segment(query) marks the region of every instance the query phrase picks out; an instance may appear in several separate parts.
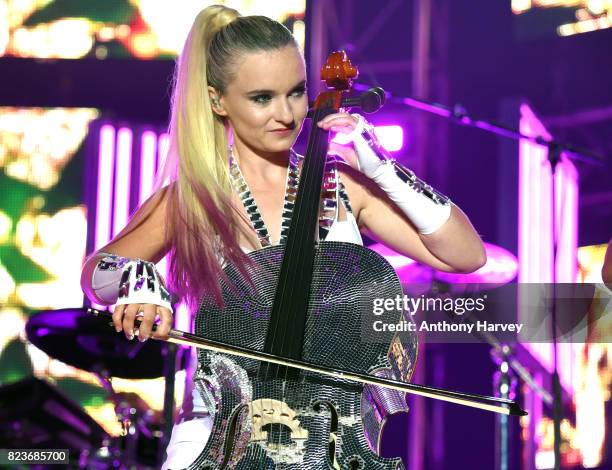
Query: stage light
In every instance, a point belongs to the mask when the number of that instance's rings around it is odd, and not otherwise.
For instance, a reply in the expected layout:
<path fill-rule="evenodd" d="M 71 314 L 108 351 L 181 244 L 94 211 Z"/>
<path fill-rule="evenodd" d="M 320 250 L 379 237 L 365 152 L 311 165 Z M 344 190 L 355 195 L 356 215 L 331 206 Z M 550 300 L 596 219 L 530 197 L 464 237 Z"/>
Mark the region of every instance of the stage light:
<path fill-rule="evenodd" d="M 552 176 L 546 147 L 522 140 L 519 145 L 519 283 L 551 283 L 554 279 L 561 283 L 571 283 L 577 280 L 577 259 L 583 264 L 592 265 L 590 253 L 583 249 L 578 257 L 577 240 L 578 208 L 578 173 L 571 161 L 562 154 L 555 173 L 555 225 L 553 229 Z M 591 344 L 586 349 L 584 343 L 557 343 L 557 368 L 562 387 L 573 397 L 576 408 L 576 429 L 566 427 L 568 447 L 563 453 L 565 458 L 581 459 L 585 468 L 597 466 L 601 461 L 605 435 L 605 426 L 603 408 L 606 385 L 602 385 L 602 377 L 606 377 L 607 371 L 599 371 L 584 362 L 586 357 L 595 364 L 599 364 L 603 353 L 597 353 L 599 345 Z M 529 407 L 534 421 L 539 426 L 547 429 L 548 443 L 541 433 L 534 436 L 536 446 L 536 468 L 549 468 L 554 459 L 552 448 L 552 421 L 542 416 L 542 401 L 534 396 Z M 541 136 L 546 139 L 552 138 L 535 114 L 528 105 L 522 104 L 520 110 L 520 131 L 525 134 Z M 553 370 L 554 344 L 533 342 L 522 344 L 542 365 L 549 373 Z M 553 232 L 557 240 L 557 265 L 553 265 Z M 588 276 L 589 269 L 583 267 L 582 279 Z M 529 311 L 520 311 L 527 322 Z M 597 253 L 603 259 L 603 245 Z M 548 331 L 553 327 L 548 322 L 544 324 Z"/>
<path fill-rule="evenodd" d="M 16 284 L 13 278 L 5 267 L 0 261 L 0 304 L 7 304 L 10 297 L 13 293 L 16 286 Z"/>
<path fill-rule="evenodd" d="M 87 230 L 85 206 L 73 202 L 81 196 L 81 188 L 61 180 L 64 169 L 73 159 L 82 159 L 81 151 L 91 123 L 98 115 L 98 110 L 85 108 L 30 108 L 4 107 L 0 110 L 0 167 L 4 172 L 7 189 L 6 197 L 0 203 L 0 243 L 7 245 L 0 267 L 0 304 L 9 308 L 57 308 L 82 304 L 82 293 L 79 286 L 79 277 L 84 254 Z"/>
<path fill-rule="evenodd" d="M 157 171 L 161 172 L 168 156 L 168 154 L 170 143 L 169 134 L 164 133 L 159 136 L 158 140 Z M 163 183 L 164 185 L 169 183 L 169 181 L 164 181 Z M 167 178 L 169 175 L 163 175 Z"/>
<path fill-rule="evenodd" d="M 398 151 L 403 148 L 404 140 L 404 135 L 403 128 L 398 125 L 385 125 L 383 126 L 375 126 L 374 131 L 381 145 L 388 151 Z M 333 142 L 343 145 L 348 144 L 349 142 L 346 134 L 338 132 L 332 139 Z"/>
<path fill-rule="evenodd" d="M 142 133 L 141 144 L 140 180 L 139 199 L 139 203 L 142 204 L 150 195 L 153 188 L 156 166 L 157 135 L 152 131 L 146 131 Z"/>
<path fill-rule="evenodd" d="M 398 125 L 390 125 L 386 126 L 376 126 L 375 132 L 382 145 L 389 151 L 400 151 L 403 147 L 403 142 L 404 138 L 403 131 L 402 127 Z"/>
<path fill-rule="evenodd" d="M 559 36 L 569 36 L 599 30 L 607 29 L 612 27 L 612 3 L 608 0 L 512 0 L 512 10 L 515 15 L 521 15 L 539 10 L 539 15 L 542 16 L 539 23 L 542 31 L 551 24 L 556 26 L 556 31 Z M 566 19 L 567 12 L 574 12 L 575 21 L 562 24 L 558 24 L 561 18 Z M 551 12 L 545 22 L 542 12 L 547 10 Z M 558 14 L 564 9 L 564 15 Z"/>
<path fill-rule="evenodd" d="M 107 244 L 110 238 L 112 193 L 113 189 L 114 159 L 115 135 L 115 128 L 110 125 L 105 125 L 100 129 L 99 138 L 99 150 L 97 180 L 97 195 L 94 248 L 98 249 Z"/>
<path fill-rule="evenodd" d="M 156 186 L 155 178 L 167 156 L 169 145 L 169 137 L 166 132 L 123 126 L 117 131 L 113 124 L 105 124 L 99 130 L 98 179 L 98 191 L 96 197 L 96 211 L 95 230 L 96 235 L 95 246 L 98 249 L 110 241 L 110 230 L 111 224 L 113 236 L 120 232 L 127 223 L 130 213 L 151 196 Z M 191 316 L 188 310 L 179 306 L 175 315 L 177 323 L 190 328 Z M 157 268 L 162 275 L 167 278 L 168 262 L 167 256 L 157 263 Z M 130 198 L 132 187 L 137 187 L 138 204 Z M 134 153 L 134 142 L 140 142 L 140 153 Z M 131 172 L 133 159 L 135 168 L 139 168 L 138 175 Z M 95 309 L 105 307 L 93 305 Z"/>
<path fill-rule="evenodd" d="M 7 243 L 9 239 L 13 225 L 11 218 L 4 212 L 0 210 L 0 244 Z"/>
<path fill-rule="evenodd" d="M 555 176 L 556 207 L 555 205 L 557 249 L 556 266 L 553 265 L 552 188 L 552 174 L 548 158 L 548 149 L 544 146 L 535 144 L 523 139 L 519 144 L 519 232 L 518 237 L 519 283 L 551 283 L 553 279 L 553 270 L 556 270 L 555 282 L 574 282 L 576 278 L 577 238 L 577 173 L 571 161 L 563 156 L 557 166 Z M 551 136 L 536 115 L 526 103 L 520 106 L 520 121 L 519 126 L 521 133 L 528 135 L 538 135 L 550 141 Z M 568 343 L 557 346 L 560 379 L 565 388 L 573 392 L 574 386 L 571 374 L 575 353 Z M 526 343 L 525 347 L 535 356 L 550 373 L 553 369 L 553 348 L 551 344 L 541 343 Z M 528 302 L 529 295 L 519 289 L 520 303 Z M 521 310 L 518 315 L 522 318 L 527 317 L 529 312 Z"/>
<path fill-rule="evenodd" d="M 513 13 L 518 14 L 523 12 L 527 10 L 531 7 L 531 0 L 512 0 L 512 9 Z"/>
<path fill-rule="evenodd" d="M 550 166 L 548 162 L 548 148 L 524 140 L 519 143 L 519 251 L 518 255 L 520 268 L 519 275 L 519 282 L 551 282 L 553 278 L 552 253 L 553 240 L 552 219 L 552 179 Z M 572 162 L 563 156 L 557 167 L 555 180 L 556 196 L 556 231 L 558 247 L 556 273 L 556 282 L 574 282 L 576 278 L 577 228 L 578 207 L 577 203 L 578 185 L 576 170 Z M 538 135 L 546 139 L 552 138 L 528 105 L 522 104 L 520 110 L 521 114 L 520 129 L 522 133 L 529 135 Z"/>
<path fill-rule="evenodd" d="M 85 253 L 85 235 L 87 231 L 86 213 L 83 205 L 60 210 L 52 216 L 43 213 L 24 216 L 18 224 L 19 230 L 19 238 L 17 244 L 23 254 L 39 266 L 43 266 L 49 277 L 48 281 L 22 282 L 16 288 L 15 293 L 22 304 L 35 308 L 61 308 L 67 305 L 79 305 L 82 301 L 82 293 L 79 288 L 80 271 Z"/>
<path fill-rule="evenodd" d="M 306 30 L 305 22 L 301 20 L 296 20 L 293 25 L 293 30 L 292 32 L 297 42 L 300 46 L 300 48 L 303 52 L 304 49 Z"/>
<path fill-rule="evenodd" d="M 132 130 L 124 127 L 117 132 L 117 150 L 115 172 L 114 205 L 113 230 L 113 235 L 117 235 L 125 226 L 128 220 L 130 209 L 131 177 L 132 153 Z"/>
<path fill-rule="evenodd" d="M 601 272 L 607 248 L 607 243 L 602 244 L 589 246 L 583 246 L 578 249 L 578 258 L 579 270 L 578 281 L 585 283 L 603 283 Z"/>
<path fill-rule="evenodd" d="M 88 132 L 88 124 L 99 115 L 96 110 L 85 108 L 30 108 L 0 107 L 0 166 L 8 177 L 47 191 L 57 184 L 64 167 L 69 162 L 80 147 Z"/>
<path fill-rule="evenodd" d="M 9 45 L 14 55 L 25 57 L 52 58 L 77 59 L 86 55 L 91 49 L 94 43 L 93 34 L 95 27 L 90 20 L 78 18 L 64 18 L 50 23 L 37 25 L 33 27 L 19 27 L 12 32 L 13 40 Z"/>
<path fill-rule="evenodd" d="M 3 328 L 0 328 L 0 354 L 11 341 L 23 334 L 27 318 L 20 308 L 4 307 L 0 309 L 0 324 Z M 0 282 L 6 280 L 6 277 L 3 278 L 3 272 L 4 268 L 0 264 Z M 3 304 L 7 304 L 9 302 L 3 302 Z"/>

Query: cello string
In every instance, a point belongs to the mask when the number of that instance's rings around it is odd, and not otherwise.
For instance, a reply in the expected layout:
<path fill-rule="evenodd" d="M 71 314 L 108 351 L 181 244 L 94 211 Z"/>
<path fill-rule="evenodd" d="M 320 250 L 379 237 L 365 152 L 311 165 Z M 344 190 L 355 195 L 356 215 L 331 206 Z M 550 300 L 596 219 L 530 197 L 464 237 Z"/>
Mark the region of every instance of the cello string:
<path fill-rule="evenodd" d="M 309 263 L 307 267 L 310 273 L 308 285 L 310 286 L 306 295 L 306 302 L 310 301 L 310 293 L 313 280 L 314 259 L 316 255 L 316 244 L 319 239 L 319 231 L 320 203 L 325 166 L 329 136 L 327 131 L 320 129 L 317 124 L 321 118 L 328 114 L 328 108 L 318 108 L 311 122 L 315 133 L 313 146 L 313 150 L 310 156 L 311 161 L 307 168 L 306 174 L 307 182 L 304 195 L 314 206 L 313 211 L 299 214 L 296 226 L 299 226 L 300 218 L 305 219 L 308 224 L 303 236 L 313 236 L 312 243 L 307 245 L 303 243 L 299 245 L 299 249 L 312 250 L 306 258 Z M 300 360 L 304 360 L 303 351 L 303 347 L 306 333 L 307 311 L 304 319 L 305 324 L 302 330 L 302 338 L 297 338 L 302 344 Z M 304 256 L 300 253 L 299 260 L 305 260 Z"/>
<path fill-rule="evenodd" d="M 301 291 L 304 301 L 308 303 L 312 282 L 315 244 L 317 239 L 319 220 L 319 211 L 322 182 L 320 178 L 317 185 L 317 177 L 323 177 L 329 137 L 329 132 L 318 128 L 317 124 L 322 114 L 321 106 L 316 107 L 312 121 L 313 125 L 310 137 L 306 157 L 303 162 L 300 174 L 300 182 L 297 194 L 301 196 L 294 206 L 290 226 L 292 228 L 285 247 L 284 256 L 272 310 L 275 315 L 273 329 L 271 333 L 270 348 L 282 357 L 291 357 L 290 350 L 296 348 L 295 343 L 300 342 L 299 350 L 302 351 L 306 326 L 307 304 L 300 309 L 300 324 L 298 329 L 290 327 L 289 318 L 283 318 L 281 323 L 279 315 L 290 315 L 294 312 L 283 312 L 286 301 L 286 296 L 295 292 L 288 293 L 288 285 L 295 285 L 295 279 L 290 283 L 289 278 L 292 273 L 295 277 L 304 278 L 300 274 L 306 272 L 304 264 L 309 268 L 307 292 Z M 289 368 L 283 367 L 282 391 L 281 396 L 285 402 L 285 398 Z M 270 364 L 266 368 L 266 380 L 269 376 Z M 305 258 L 303 250 L 312 250 Z M 306 230 L 297 230 L 301 225 L 305 225 Z M 314 236 L 313 243 L 308 243 L 310 236 Z M 284 262 L 288 259 L 292 260 L 291 265 Z M 278 437 L 280 447 L 281 434 L 279 430 Z M 282 341 L 277 345 L 279 333 Z M 327 139 L 323 147 L 323 135 Z M 326 106 L 325 111 L 329 113 L 330 107 Z M 298 359 L 302 359 L 301 352 Z M 279 371 L 277 366 L 274 370 Z"/>
<path fill-rule="evenodd" d="M 316 194 L 316 181 L 312 178 L 317 175 L 316 159 L 320 159 L 321 133 L 319 127 L 314 127 L 311 131 L 311 139 L 312 143 L 309 147 L 305 158 L 302 162 L 302 167 L 300 173 L 300 183 L 304 188 L 301 195 L 301 201 L 296 201 L 300 204 L 298 210 L 292 213 L 292 225 L 295 229 L 293 240 L 286 248 L 285 255 L 298 264 L 297 272 L 304 272 L 303 267 L 299 269 L 299 265 L 305 262 L 303 249 L 315 249 L 306 246 L 306 241 L 303 237 L 311 237 L 310 231 L 316 228 L 318 221 L 318 210 L 313 213 L 308 205 L 312 204 L 313 198 Z M 285 340 L 282 346 L 283 353 L 298 341 L 303 344 L 303 338 L 298 338 L 295 330 L 291 331 L 285 331 Z M 283 371 L 285 376 L 282 383 L 283 387 L 287 387 L 287 376 L 290 369 L 285 367 Z M 315 109 L 313 124 L 317 122 L 321 113 L 319 109 Z M 308 223 L 304 232 L 296 229 L 302 225 L 303 218 Z M 283 295 L 289 295 L 285 285 L 283 289 Z M 285 395 L 285 388 L 283 388 L 283 398 Z M 288 323 L 284 323 L 284 327 L 288 327 Z M 306 321 L 300 317 L 299 321 Z M 279 432 L 278 436 L 280 441 L 281 436 Z M 298 208 L 297 203 L 293 208 Z M 313 256 L 309 255 L 309 259 Z"/>
<path fill-rule="evenodd" d="M 288 322 L 283 322 L 282 327 L 279 321 L 274 326 L 272 343 L 275 344 L 279 335 L 286 340 L 280 343 L 281 354 L 286 354 L 287 347 L 292 343 L 286 339 L 294 337 L 287 332 Z M 286 244 L 284 256 L 295 258 L 296 245 L 299 249 L 303 246 L 302 235 L 307 231 L 295 231 L 292 242 Z M 312 197 L 312 192 L 304 192 L 301 203 L 297 200 L 292 215 L 291 226 L 298 226 L 300 221 L 305 217 L 303 209 L 304 199 Z M 306 163 L 304 158 L 303 163 L 300 173 L 300 185 L 302 185 L 303 181 L 311 179 L 312 165 Z M 288 294 L 286 282 L 287 278 L 279 278 L 279 284 L 277 288 L 277 292 L 283 301 Z M 314 137 L 310 141 L 309 150 L 312 148 L 315 152 L 319 145 L 319 134 L 315 133 Z M 303 254 L 300 250 L 297 254 L 297 260 L 298 266 Z M 318 117 L 319 112 L 315 109 L 315 118 Z M 284 328 L 283 332 L 279 332 L 279 328 Z M 306 190 L 310 189 L 307 185 Z M 307 152 L 306 158 L 309 158 Z M 288 236 L 288 242 L 290 241 Z"/>
<path fill-rule="evenodd" d="M 297 199 L 298 191 L 291 216 L 292 218 L 290 225 L 293 229 L 287 238 L 285 246 L 284 259 L 291 259 L 295 260 L 294 256 L 297 244 L 300 248 L 303 243 L 301 232 L 296 230 L 305 202 L 304 198 Z M 271 349 L 277 354 L 284 356 L 288 354 L 287 349 L 295 339 L 295 335 L 290 335 L 288 329 L 288 323 L 286 318 L 282 322 L 275 318 L 272 326 L 271 343 Z M 282 265 L 279 275 L 279 282 L 276 289 L 274 302 L 282 306 L 285 304 L 286 296 L 290 294 L 287 291 L 287 283 L 288 279 L 287 275 L 282 275 Z M 309 165 L 303 159 L 302 166 L 299 172 L 299 178 L 300 186 L 304 186 L 310 177 Z M 282 367 L 281 392 L 282 401 L 285 402 L 287 393 L 287 383 L 289 367 Z M 317 149 L 318 134 L 316 132 L 309 141 L 310 145 L 308 150 Z M 281 430 L 277 429 L 277 444 L 280 448 L 282 436 Z M 266 363 L 266 378 L 269 378 L 270 363 Z M 291 312 L 278 311 L 278 307 L 276 314 L 289 315 Z M 286 340 L 280 343 L 278 348 L 277 343 L 279 337 Z M 306 158 L 313 152 L 307 152 Z M 307 191 L 301 196 L 308 196 Z M 273 403 L 271 401 L 268 406 L 272 407 Z M 274 370 L 278 370 L 278 365 Z M 297 255 L 301 255 L 300 251 Z M 300 260 L 301 256 L 296 260 Z"/>
<path fill-rule="evenodd" d="M 309 206 L 316 194 L 316 186 L 320 187 L 313 178 L 317 175 L 317 165 L 322 158 L 321 153 L 322 131 L 316 126 L 311 133 L 306 156 L 302 163 L 302 167 L 299 174 L 300 184 L 303 188 L 302 192 L 298 191 L 300 199 L 295 202 L 291 225 L 294 229 L 287 239 L 284 256 L 296 263 L 298 267 L 292 266 L 294 272 L 304 272 L 304 269 L 299 267 L 305 261 L 302 250 L 310 248 L 305 246 L 306 242 L 303 238 L 311 236 L 310 231 L 315 230 L 318 224 L 318 210 L 313 214 Z M 291 331 L 287 321 L 282 323 L 283 333 L 280 348 L 280 356 L 289 356 L 289 350 L 296 341 L 303 343 L 303 338 L 298 338 L 295 330 Z M 290 368 L 282 366 L 283 376 L 281 383 L 282 390 L 281 394 L 283 403 L 287 401 L 288 389 L 288 376 Z M 283 305 L 285 296 L 290 294 L 287 289 L 288 275 L 280 279 L 283 285 L 277 288 L 277 294 L 281 296 L 281 305 Z M 282 438 L 281 429 L 277 429 L 277 444 L 280 449 Z M 312 122 L 316 124 L 319 119 L 320 111 L 316 108 Z M 305 230 L 301 231 L 296 229 L 302 225 L 302 219 L 306 219 L 307 225 Z M 278 333 L 278 323 L 276 323 L 273 337 L 275 343 Z M 316 206 L 319 205 L 320 196 L 316 201 Z M 292 312 L 285 312 L 286 316 Z M 311 259 L 311 253 L 307 259 Z M 300 317 L 300 321 L 305 320 Z"/>

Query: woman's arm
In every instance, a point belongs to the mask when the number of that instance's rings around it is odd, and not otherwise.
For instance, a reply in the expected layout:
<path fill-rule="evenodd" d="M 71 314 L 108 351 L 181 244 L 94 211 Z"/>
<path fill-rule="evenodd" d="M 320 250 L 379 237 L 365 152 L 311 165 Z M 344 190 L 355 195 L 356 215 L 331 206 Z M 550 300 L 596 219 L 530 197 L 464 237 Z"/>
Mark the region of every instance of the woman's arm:
<path fill-rule="evenodd" d="M 93 280 L 97 279 L 99 285 L 101 262 L 104 258 L 106 253 L 131 260 L 138 259 L 155 263 L 162 259 L 168 250 L 168 244 L 166 240 L 166 208 L 170 188 L 164 188 L 154 195 L 141 206 L 125 228 L 108 244 L 89 257 L 84 264 L 81 277 L 81 287 L 90 299 L 98 303 L 109 305 L 113 303 L 101 298 L 95 291 L 101 292 Z M 113 319 L 117 332 L 123 330 L 129 339 L 133 338 L 134 326 L 134 320 L 139 311 L 144 313 L 139 330 L 139 339 L 143 340 L 151 336 L 151 329 L 156 317 L 159 316 L 161 321 L 154 336 L 165 339 L 172 325 L 172 313 L 169 309 L 151 304 L 134 303 L 127 305 L 118 305 L 114 310 Z M 119 294 L 119 284 L 117 277 L 121 273 L 116 273 L 115 278 L 110 277 L 118 282 L 114 285 L 109 287 L 114 293 Z M 109 273 L 101 273 L 108 278 Z"/>
<path fill-rule="evenodd" d="M 486 256 L 483 244 L 467 217 L 456 205 L 452 204 L 450 217 L 439 229 L 428 235 L 420 234 L 408 218 L 375 183 L 357 170 L 346 165 L 339 165 L 342 180 L 347 190 L 360 227 L 367 235 L 388 246 L 399 253 L 439 270 L 449 272 L 472 272 L 485 264 Z"/>
<path fill-rule="evenodd" d="M 319 122 L 319 126 L 326 129 L 350 134 L 356 153 L 356 158 L 348 158 L 347 161 L 357 162 L 361 172 L 345 165 L 342 171 L 350 198 L 356 202 L 354 206 L 360 226 L 374 238 L 403 254 L 437 269 L 450 272 L 472 272 L 485 264 L 486 256 L 482 242 L 464 213 L 444 196 L 427 186 L 408 170 L 396 167 L 389 155 L 378 143 L 371 127 L 363 119 L 344 113 L 336 113 L 328 116 Z"/>

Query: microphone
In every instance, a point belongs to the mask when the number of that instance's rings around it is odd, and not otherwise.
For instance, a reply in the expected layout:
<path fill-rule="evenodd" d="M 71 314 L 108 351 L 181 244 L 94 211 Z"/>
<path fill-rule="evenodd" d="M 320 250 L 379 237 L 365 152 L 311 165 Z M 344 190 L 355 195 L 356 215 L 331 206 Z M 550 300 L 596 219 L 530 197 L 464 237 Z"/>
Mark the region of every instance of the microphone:
<path fill-rule="evenodd" d="M 369 89 L 365 92 L 358 96 L 346 98 L 342 102 L 342 107 L 359 107 L 365 113 L 373 113 L 378 111 L 386 102 L 386 98 L 384 90 L 380 87 L 374 87 Z"/>
<path fill-rule="evenodd" d="M 356 107 L 361 109 L 365 113 L 372 113 L 376 112 L 385 104 L 386 100 L 385 91 L 380 87 L 372 87 L 360 95 L 344 98 L 341 103 L 341 107 Z M 307 117 L 312 119 L 312 108 L 308 113 Z M 313 106 L 311 102 L 309 106 Z"/>

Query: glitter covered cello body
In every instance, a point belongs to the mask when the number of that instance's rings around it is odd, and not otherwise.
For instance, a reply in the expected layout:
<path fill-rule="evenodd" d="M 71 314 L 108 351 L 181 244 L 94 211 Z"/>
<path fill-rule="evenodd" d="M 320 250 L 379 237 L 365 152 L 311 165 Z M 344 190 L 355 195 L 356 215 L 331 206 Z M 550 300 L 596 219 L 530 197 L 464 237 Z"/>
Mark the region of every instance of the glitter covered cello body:
<path fill-rule="evenodd" d="M 393 298 L 403 294 L 399 279 L 387 261 L 375 252 L 356 244 L 337 242 L 317 242 L 315 238 L 328 137 L 326 132 L 318 130 L 319 136 L 311 134 L 286 246 L 269 246 L 248 254 L 253 262 L 248 268 L 254 287 L 232 265 L 225 268 L 227 279 L 222 281 L 223 307 L 217 306 L 211 298 L 204 298 L 196 319 L 196 334 L 216 341 L 344 370 L 409 381 L 416 360 L 417 344 L 415 334 L 373 336 L 368 333 L 373 321 L 373 300 L 379 298 Z M 212 433 L 203 451 L 190 468 L 231 469 L 404 469 L 401 459 L 380 458 L 373 450 L 378 446 L 383 410 L 402 410 L 406 408 L 403 394 L 380 394 L 376 388 L 281 366 L 260 363 L 251 359 L 230 357 L 201 350 L 195 383 L 214 420 Z M 333 53 L 326 65 L 330 82 L 346 89 L 338 75 L 357 75 L 343 53 Z M 339 109 L 340 91 L 319 94 L 314 121 Z M 396 311 L 396 321 L 402 320 L 403 311 Z"/>

